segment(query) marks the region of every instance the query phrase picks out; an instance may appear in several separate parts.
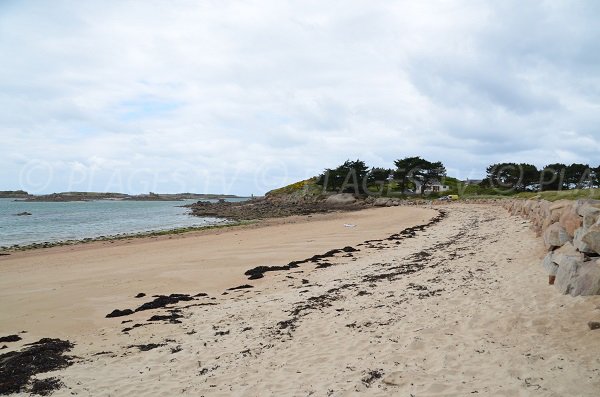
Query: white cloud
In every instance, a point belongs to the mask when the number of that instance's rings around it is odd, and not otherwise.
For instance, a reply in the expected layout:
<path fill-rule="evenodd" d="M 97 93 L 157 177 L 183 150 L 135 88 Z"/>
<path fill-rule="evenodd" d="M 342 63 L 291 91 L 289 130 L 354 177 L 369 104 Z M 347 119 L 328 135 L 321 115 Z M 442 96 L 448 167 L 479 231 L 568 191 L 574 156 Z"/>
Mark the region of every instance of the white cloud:
<path fill-rule="evenodd" d="M 531 162 L 540 166 L 559 159 L 597 164 L 600 135 L 596 126 L 600 125 L 600 27 L 596 22 L 600 14 L 597 2 L 500 2 L 476 3 L 459 0 L 439 2 L 358 2 L 209 1 L 3 2 L 0 6 L 0 139 L 0 179 L 5 187 L 49 191 L 68 190 L 187 191 L 261 193 L 280 184 L 307 177 L 348 158 L 360 158 L 375 166 L 390 166 L 399 156 L 418 155 L 443 162 L 459 177 L 480 176 L 488 164 L 502 160 Z M 44 175 L 53 177 L 43 184 Z"/>

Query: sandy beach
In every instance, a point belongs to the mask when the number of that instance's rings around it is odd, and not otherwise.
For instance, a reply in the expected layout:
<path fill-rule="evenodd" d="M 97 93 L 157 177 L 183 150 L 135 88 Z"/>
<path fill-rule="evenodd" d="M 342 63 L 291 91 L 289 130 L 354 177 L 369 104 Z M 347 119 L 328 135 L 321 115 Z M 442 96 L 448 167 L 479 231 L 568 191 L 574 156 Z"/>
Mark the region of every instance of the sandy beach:
<path fill-rule="evenodd" d="M 177 293 L 207 293 L 219 295 L 227 289 L 246 283 L 245 271 L 256 266 L 284 264 L 330 250 L 389 235 L 406 227 L 422 223 L 433 215 L 435 211 L 396 207 L 358 212 L 325 214 L 269 220 L 253 225 L 177 235 L 114 241 L 19 252 L 0 258 L 0 335 L 26 329 L 33 338 L 51 335 L 66 338 L 95 331 L 100 327 L 111 326 L 115 321 L 105 321 L 104 316 L 115 308 L 140 304 L 134 297 L 139 291 L 149 295 Z"/>
<path fill-rule="evenodd" d="M 74 364 L 63 370 L 42 374 L 38 378 L 58 377 L 65 385 L 52 395 L 111 396 L 139 395 L 158 396 L 351 396 L 359 394 L 378 396 L 597 396 L 600 389 L 600 331 L 590 331 L 587 321 L 600 321 L 600 296 L 571 298 L 547 285 L 547 277 L 539 262 L 545 250 L 526 220 L 510 216 L 501 206 L 450 204 L 427 208 L 405 207 L 374 208 L 357 212 L 291 217 L 255 225 L 174 236 L 97 243 L 14 253 L 0 258 L 0 335 L 19 334 L 23 340 L 9 344 L 3 352 L 14 351 L 45 336 L 73 341 Z M 116 318 L 104 317 L 115 309 L 135 309 L 158 294 L 189 294 L 189 300 Z M 281 271 L 266 272 L 262 279 L 251 280 L 243 273 L 257 266 L 281 266 L 345 247 L 352 248 Z"/>

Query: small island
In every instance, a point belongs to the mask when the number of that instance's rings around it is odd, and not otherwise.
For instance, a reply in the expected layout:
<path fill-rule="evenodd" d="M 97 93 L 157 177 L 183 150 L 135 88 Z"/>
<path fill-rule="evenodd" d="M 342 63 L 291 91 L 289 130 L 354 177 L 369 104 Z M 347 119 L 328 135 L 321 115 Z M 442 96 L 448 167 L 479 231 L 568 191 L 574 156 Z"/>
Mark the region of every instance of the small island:
<path fill-rule="evenodd" d="M 64 192 L 41 195 L 35 195 L 27 193 L 26 191 L 19 190 L 17 191 L 0 191 L 0 198 L 13 198 L 17 201 L 32 202 L 64 202 L 85 201 L 108 200 L 141 201 L 180 201 L 192 199 L 193 200 L 216 200 L 236 198 L 242 198 L 235 195 L 217 194 L 178 193 L 172 194 L 159 194 L 151 192 L 147 194 L 130 195 L 125 193 L 103 192 Z"/>
<path fill-rule="evenodd" d="M 26 198 L 30 196 L 28 192 L 21 190 L 16 190 L 14 191 L 0 191 L 0 198 Z"/>

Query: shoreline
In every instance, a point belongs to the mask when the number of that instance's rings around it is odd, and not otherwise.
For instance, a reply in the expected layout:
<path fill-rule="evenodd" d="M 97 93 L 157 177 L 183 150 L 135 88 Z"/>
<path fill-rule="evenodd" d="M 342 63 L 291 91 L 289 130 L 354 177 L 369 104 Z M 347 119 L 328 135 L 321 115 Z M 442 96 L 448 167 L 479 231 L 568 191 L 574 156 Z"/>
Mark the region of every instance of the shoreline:
<path fill-rule="evenodd" d="M 141 232 L 129 234 L 121 234 L 69 240 L 63 240 L 52 242 L 33 243 L 24 245 L 14 245 L 4 248 L 0 247 L 0 256 L 7 256 L 13 253 L 40 250 L 58 247 L 75 247 L 92 243 L 105 242 L 112 243 L 125 240 L 138 239 L 143 239 L 174 236 L 181 235 L 195 235 L 204 234 L 208 232 L 237 227 L 244 228 L 252 225 L 256 227 L 264 227 L 282 223 L 286 223 L 286 219 L 293 221 L 306 217 L 318 217 L 355 211 L 366 210 L 377 207 L 366 207 L 359 209 L 354 209 L 349 210 L 342 208 L 331 209 L 326 212 L 319 212 L 302 215 L 278 216 L 256 219 L 232 219 L 222 218 L 222 221 L 217 224 L 202 226 L 193 226 Z M 191 215 L 193 216 L 202 217 L 199 215 Z M 413 208 L 419 208 L 418 205 Z"/>
<path fill-rule="evenodd" d="M 168 207 L 181 208 L 182 214 L 173 212 L 166 215 L 173 217 L 164 221 L 129 223 L 126 227 L 116 228 L 111 227 L 113 218 L 103 219 L 100 228 L 89 228 L 82 230 L 78 230 L 70 225 L 66 225 L 66 233 L 56 234 L 52 232 L 52 224 L 47 221 L 47 225 L 38 233 L 31 235 L 23 228 L 32 223 L 45 222 L 39 218 L 29 217 L 36 209 L 27 207 L 16 207 L 11 210 L 10 206 L 2 208 L 2 215 L 10 218 L 27 215 L 25 218 L 32 218 L 21 223 L 8 218 L 9 225 L 8 232 L 12 221 L 17 227 L 16 235 L 8 233 L 4 242 L 0 235 L 0 255 L 4 256 L 14 252 L 53 247 L 58 246 L 70 246 L 100 241 L 115 241 L 123 239 L 159 236 L 165 234 L 178 234 L 205 229 L 225 227 L 250 222 L 245 220 L 236 220 L 223 217 L 202 217 L 194 216 L 187 205 L 181 205 L 182 201 L 164 200 L 132 200 L 97 199 L 85 201 L 89 203 L 105 202 L 153 202 L 157 201 L 169 203 Z M 41 211 L 43 216 L 55 216 L 55 211 L 71 211 L 61 207 L 57 210 L 54 206 L 48 211 Z M 88 218 L 87 214 L 82 213 L 78 222 L 86 224 Z M 70 204 L 75 201 L 59 202 L 59 204 Z M 128 216 L 120 213 L 116 216 Z M 80 207 L 75 207 L 76 214 Z M 19 199 L 11 201 L 20 203 Z M 234 197 L 238 199 L 246 199 L 241 197 Z M 63 227 L 59 220 L 59 227 Z M 35 205 L 40 203 L 30 202 Z M 119 211 L 123 212 L 122 206 Z M 30 237 L 30 242 L 26 241 Z"/>
<path fill-rule="evenodd" d="M 177 235 L 182 234 L 206 230 L 211 230 L 245 225 L 255 223 L 255 221 L 234 221 L 224 220 L 218 224 L 202 226 L 195 226 L 174 228 L 161 230 L 152 230 L 128 234 L 127 233 L 89 238 L 65 240 L 56 241 L 52 242 L 34 243 L 23 245 L 12 245 L 5 248 L 0 247 L 0 255 L 17 252 L 34 250 L 66 246 L 75 246 L 97 242 L 113 242 L 115 241 L 163 236 Z"/>
<path fill-rule="evenodd" d="M 0 246 L 0 256 L 7 256 L 11 253 L 65 246 L 75 246 L 97 242 L 112 242 L 133 239 L 176 235 L 247 225 L 264 222 L 270 224 L 276 219 L 289 218 L 347 212 L 363 210 L 372 207 L 310 205 L 302 211 L 293 210 L 298 206 L 290 204 L 283 205 L 288 211 L 282 214 L 276 211 L 259 214 L 252 210 L 246 212 L 246 217 L 236 217 L 229 213 L 203 214 L 194 212 L 194 206 L 208 204 L 204 202 L 198 202 L 178 207 L 190 209 L 190 216 L 199 218 L 208 217 L 213 217 L 221 220 L 217 223 L 204 226 L 187 226 L 158 230 L 150 230 L 138 232 L 75 239 L 30 243 L 21 245 L 15 244 L 8 246 Z M 239 208 L 253 207 L 253 203 L 243 202 L 211 203 L 210 207 L 217 208 L 221 205 L 230 205 Z"/>
<path fill-rule="evenodd" d="M 358 201 L 351 204 L 335 205 L 329 205 L 322 202 L 316 203 L 306 203 L 300 205 L 278 202 L 269 203 L 265 200 L 260 199 L 254 202 L 237 202 L 213 203 L 208 206 L 208 211 L 197 210 L 208 204 L 201 202 L 184 205 L 179 207 L 190 209 L 190 215 L 196 217 L 214 217 L 222 220 L 218 223 L 204 226 L 187 226 L 158 230 L 150 230 L 138 232 L 75 239 L 29 243 L 24 245 L 16 244 L 8 246 L 0 246 L 0 256 L 8 256 L 12 253 L 66 246 L 75 246 L 98 242 L 115 242 L 124 240 L 176 235 L 247 225 L 266 222 L 270 225 L 273 220 L 306 216 L 318 216 L 329 214 L 359 211 L 386 206 L 371 202 Z M 392 206 L 405 206 L 411 208 L 415 208 L 436 206 L 449 203 L 425 200 L 414 201 L 410 200 L 403 204 L 399 202 Z M 479 200 L 468 200 L 460 203 L 465 204 L 479 203 Z M 254 208 L 257 204 L 266 207 L 258 210 Z M 240 217 L 240 213 L 245 215 Z"/>

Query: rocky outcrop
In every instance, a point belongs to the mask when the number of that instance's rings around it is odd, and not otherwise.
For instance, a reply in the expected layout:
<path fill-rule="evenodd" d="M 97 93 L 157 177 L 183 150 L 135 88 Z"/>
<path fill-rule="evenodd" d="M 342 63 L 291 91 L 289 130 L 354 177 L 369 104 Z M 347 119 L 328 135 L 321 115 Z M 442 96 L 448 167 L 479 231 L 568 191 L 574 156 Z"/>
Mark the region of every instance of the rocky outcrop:
<path fill-rule="evenodd" d="M 352 211 L 365 208 L 365 201 L 358 200 L 342 195 L 333 195 L 331 200 L 324 198 L 318 201 L 300 201 L 293 203 L 285 200 L 259 199 L 255 199 L 242 202 L 225 202 L 215 203 L 200 201 L 194 204 L 186 206 L 191 209 L 192 215 L 204 217 L 208 216 L 213 217 L 225 218 L 238 221 L 243 220 L 252 220 L 284 217 L 296 215 L 308 215 L 316 213 L 323 213 L 335 211 Z"/>
<path fill-rule="evenodd" d="M 337 206 L 338 205 L 343 205 L 352 204 L 356 202 L 357 200 L 355 196 L 353 194 L 349 193 L 343 193 L 341 194 L 336 194 L 329 196 L 325 199 L 325 203 L 329 205 Z"/>
<path fill-rule="evenodd" d="M 373 205 L 376 206 L 381 207 L 388 206 L 396 206 L 400 204 L 400 202 L 401 201 L 386 197 L 378 197 L 373 201 Z"/>
<path fill-rule="evenodd" d="M 542 266 L 550 276 L 556 276 L 555 283 L 556 288 L 562 293 L 574 296 L 583 295 L 600 295 L 600 238 L 600 200 L 561 200 L 553 203 L 543 200 L 512 200 L 505 202 L 504 206 L 513 215 L 518 215 L 530 220 L 533 228 L 543 239 L 545 247 L 549 251 L 542 261 Z"/>

